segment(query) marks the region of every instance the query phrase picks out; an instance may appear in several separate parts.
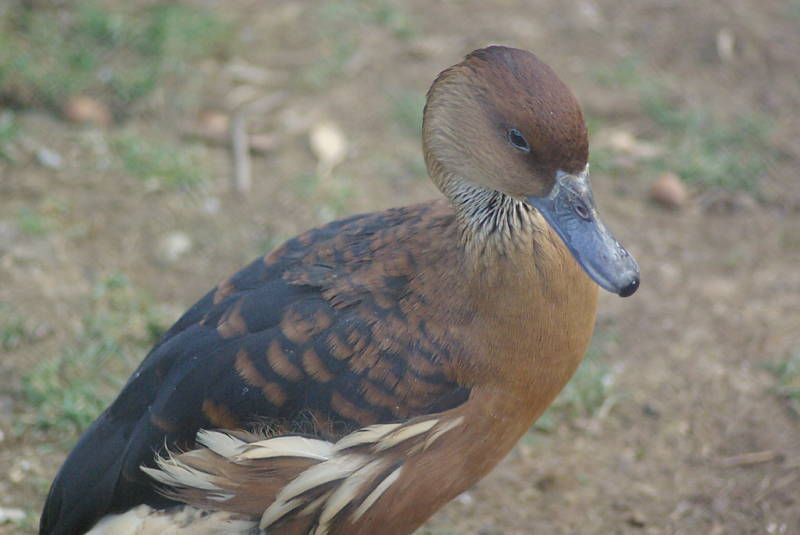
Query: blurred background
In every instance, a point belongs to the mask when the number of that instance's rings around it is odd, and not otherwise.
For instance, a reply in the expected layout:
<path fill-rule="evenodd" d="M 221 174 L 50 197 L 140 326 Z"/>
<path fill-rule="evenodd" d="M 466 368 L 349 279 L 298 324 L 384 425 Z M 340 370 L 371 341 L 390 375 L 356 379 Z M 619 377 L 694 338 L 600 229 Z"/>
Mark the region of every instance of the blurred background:
<path fill-rule="evenodd" d="M 439 194 L 427 179 L 418 141 L 425 91 L 435 75 L 473 49 L 497 42 L 535 51 L 571 86 L 584 106 L 592 136 L 591 164 L 598 203 L 612 229 L 642 263 L 642 288 L 631 300 L 603 294 L 594 342 L 585 362 L 558 401 L 491 475 L 437 514 L 420 534 L 634 533 L 663 534 L 800 533 L 800 120 L 800 2 L 796 0 L 631 0 L 447 1 L 352 0 L 290 2 L 245 0 L 1 0 L 0 5 L 0 533 L 33 533 L 51 478 L 80 433 L 109 402 L 161 332 L 216 282 L 296 233 L 341 216 L 427 200 Z"/>

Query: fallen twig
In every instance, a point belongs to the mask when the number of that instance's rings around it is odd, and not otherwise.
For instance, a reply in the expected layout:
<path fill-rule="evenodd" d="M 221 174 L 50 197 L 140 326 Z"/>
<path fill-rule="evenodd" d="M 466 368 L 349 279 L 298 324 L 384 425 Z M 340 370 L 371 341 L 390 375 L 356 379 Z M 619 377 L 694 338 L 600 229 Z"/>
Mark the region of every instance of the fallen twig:
<path fill-rule="evenodd" d="M 237 193 L 242 194 L 249 192 L 252 185 L 252 169 L 250 157 L 249 140 L 247 132 L 246 109 L 239 109 L 233 115 L 230 126 L 230 130 L 234 172 L 233 174 L 234 182 L 234 189 Z"/>
<path fill-rule="evenodd" d="M 781 457 L 780 453 L 772 450 L 765 450 L 763 451 L 751 452 L 724 458 L 720 459 L 718 462 L 719 465 L 725 467 L 731 467 L 746 466 L 774 461 Z"/>
<path fill-rule="evenodd" d="M 247 131 L 247 116 L 253 114 L 265 114 L 272 110 L 287 98 L 287 92 L 276 92 L 240 105 L 236 107 L 231 119 L 230 128 L 230 133 L 234 172 L 234 189 L 237 193 L 242 194 L 249 192 L 252 185 L 252 169 L 250 157 L 250 149 L 251 141 Z"/>
<path fill-rule="evenodd" d="M 194 125 L 186 125 L 181 127 L 181 135 L 185 137 L 195 139 L 212 145 L 227 146 L 231 143 L 231 139 L 229 131 L 219 132 L 213 131 Z M 277 136 L 270 134 L 252 134 L 248 136 L 249 138 L 249 149 L 252 154 L 265 154 L 275 149 L 278 145 L 278 140 Z"/>

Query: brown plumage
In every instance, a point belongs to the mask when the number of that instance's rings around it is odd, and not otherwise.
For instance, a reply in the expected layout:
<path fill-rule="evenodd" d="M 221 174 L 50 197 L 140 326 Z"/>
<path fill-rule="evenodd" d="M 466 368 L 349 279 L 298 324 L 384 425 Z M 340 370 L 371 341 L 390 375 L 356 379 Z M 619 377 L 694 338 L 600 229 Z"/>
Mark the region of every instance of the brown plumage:
<path fill-rule="evenodd" d="M 85 434 L 54 481 L 42 518 L 42 533 L 76 533 L 96 525 L 94 533 L 159 532 L 167 521 L 197 533 L 200 529 L 288 534 L 409 534 L 444 504 L 476 482 L 501 460 L 564 386 L 580 362 L 593 332 L 598 285 L 627 296 L 638 287 L 638 267 L 598 221 L 585 172 L 589 144 L 580 108 L 566 86 L 531 53 L 503 47 L 492 47 L 474 52 L 435 79 L 424 115 L 423 146 L 430 175 L 447 199 L 347 219 L 304 233 L 221 283 L 184 315 L 153 349 L 116 400 Z"/>

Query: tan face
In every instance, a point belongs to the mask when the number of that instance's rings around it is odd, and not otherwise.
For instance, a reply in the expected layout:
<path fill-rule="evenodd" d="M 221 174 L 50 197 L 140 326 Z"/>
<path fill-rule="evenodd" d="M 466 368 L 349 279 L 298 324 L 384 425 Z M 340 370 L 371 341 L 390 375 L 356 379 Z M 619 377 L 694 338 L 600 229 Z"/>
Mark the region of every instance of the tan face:
<path fill-rule="evenodd" d="M 428 159 L 434 158 L 445 169 L 472 184 L 496 190 L 518 198 L 545 195 L 552 189 L 558 171 L 577 174 L 585 168 L 588 156 L 588 139 L 582 114 L 576 99 L 550 68 L 529 52 L 502 47 L 491 47 L 471 53 L 462 63 L 442 72 L 430 90 L 423 131 Z"/>
<path fill-rule="evenodd" d="M 446 195 L 456 198 L 465 185 L 501 192 L 533 206 L 556 232 L 585 272 L 602 287 L 623 297 L 632 295 L 639 286 L 639 267 L 635 260 L 618 242 L 599 219 L 588 177 L 588 140 L 584 120 L 576 99 L 550 68 L 529 52 L 505 47 L 495 46 L 473 52 L 461 63 L 441 73 L 429 91 L 423 126 L 423 138 L 426 160 L 432 178 Z M 458 209 L 462 210 L 476 196 L 466 197 Z"/>

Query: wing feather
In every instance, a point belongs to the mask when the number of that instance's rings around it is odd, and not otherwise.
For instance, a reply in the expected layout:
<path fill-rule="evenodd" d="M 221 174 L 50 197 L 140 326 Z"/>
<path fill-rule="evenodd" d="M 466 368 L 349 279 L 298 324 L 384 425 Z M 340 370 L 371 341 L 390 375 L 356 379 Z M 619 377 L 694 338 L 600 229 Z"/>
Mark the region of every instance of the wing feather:
<path fill-rule="evenodd" d="M 331 442 L 370 424 L 387 423 L 456 406 L 467 398 L 469 391 L 456 383 L 445 364 L 453 348 L 441 336 L 431 337 L 410 310 L 419 309 L 424 298 L 415 303 L 409 286 L 416 268 L 413 243 L 403 243 L 425 235 L 424 226 L 439 225 L 428 204 L 343 220 L 305 233 L 221 282 L 185 313 L 150 352 L 113 403 L 84 434 L 54 480 L 42 515 L 41 533 L 73 533 L 88 530 L 100 517 L 142 504 L 160 507 L 173 503 L 163 497 L 140 467 L 154 467 L 159 453 L 191 449 L 201 428 L 234 427 L 231 431 L 269 430 L 270 436 L 299 432 Z M 235 446 L 232 441 L 215 441 L 225 451 Z"/>

